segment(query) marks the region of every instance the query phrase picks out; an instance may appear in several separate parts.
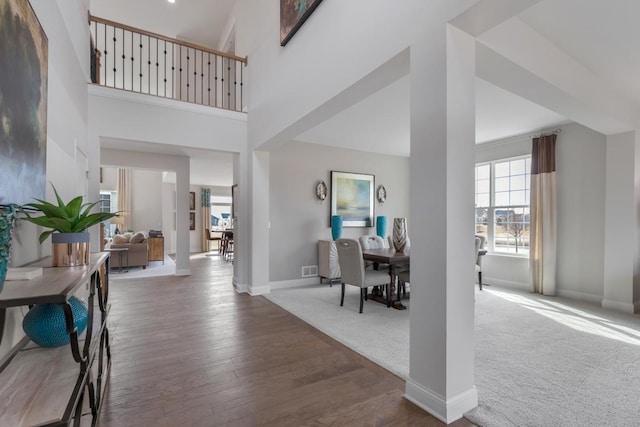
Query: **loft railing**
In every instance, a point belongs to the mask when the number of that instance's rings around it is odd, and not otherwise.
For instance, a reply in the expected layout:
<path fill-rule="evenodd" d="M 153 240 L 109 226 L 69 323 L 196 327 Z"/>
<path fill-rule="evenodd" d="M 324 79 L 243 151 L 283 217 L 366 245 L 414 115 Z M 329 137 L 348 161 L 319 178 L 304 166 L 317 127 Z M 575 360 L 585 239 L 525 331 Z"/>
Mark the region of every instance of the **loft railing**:
<path fill-rule="evenodd" d="M 236 111 L 244 111 L 243 97 L 244 69 L 247 63 L 246 59 L 190 43 L 174 39 L 90 15 L 89 20 L 92 43 L 91 62 L 92 82 L 104 86 Z"/>

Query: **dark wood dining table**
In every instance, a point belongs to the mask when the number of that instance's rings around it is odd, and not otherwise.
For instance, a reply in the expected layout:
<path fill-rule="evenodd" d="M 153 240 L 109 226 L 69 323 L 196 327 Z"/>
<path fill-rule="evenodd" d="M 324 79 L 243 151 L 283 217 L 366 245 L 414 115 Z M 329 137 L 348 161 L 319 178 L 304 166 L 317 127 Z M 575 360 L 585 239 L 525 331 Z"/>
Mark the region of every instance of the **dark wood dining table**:
<path fill-rule="evenodd" d="M 396 292 L 396 266 L 403 265 L 409 266 L 410 262 L 410 251 L 408 248 L 403 252 L 398 252 L 393 248 L 384 248 L 382 249 L 368 249 L 362 251 L 363 257 L 364 260 L 387 264 L 390 278 L 390 293 L 391 307 L 396 309 L 403 310 L 407 308 L 398 300 Z M 386 304 L 387 300 L 384 296 L 374 292 L 368 296 L 375 301 Z"/>

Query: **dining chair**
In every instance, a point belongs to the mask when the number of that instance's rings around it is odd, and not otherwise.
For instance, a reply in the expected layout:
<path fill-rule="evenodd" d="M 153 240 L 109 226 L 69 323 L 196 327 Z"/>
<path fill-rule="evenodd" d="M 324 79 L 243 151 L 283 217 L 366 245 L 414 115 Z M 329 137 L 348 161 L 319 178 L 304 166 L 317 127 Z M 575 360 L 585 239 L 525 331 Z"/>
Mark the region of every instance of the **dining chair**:
<path fill-rule="evenodd" d="M 406 297 L 406 283 L 410 283 L 410 270 L 403 270 L 405 271 L 400 271 L 397 275 L 398 288 L 396 294 L 397 292 L 397 299 L 400 300 L 402 296 Z"/>
<path fill-rule="evenodd" d="M 220 255 L 221 253 L 221 248 L 222 234 L 219 232 L 213 232 L 209 229 L 205 229 L 205 235 L 206 239 L 210 242 L 212 241 L 217 243 L 217 255 Z M 207 254 L 207 256 L 211 256 L 216 254 Z"/>
<path fill-rule="evenodd" d="M 222 255 L 225 260 L 229 260 L 233 258 L 234 249 L 233 246 L 234 241 L 233 238 L 233 230 L 226 230 L 222 232 L 221 248 Z"/>
<path fill-rule="evenodd" d="M 359 313 L 363 313 L 363 303 L 367 296 L 368 287 L 377 286 L 385 286 L 387 298 L 387 307 L 390 307 L 390 294 L 389 273 L 376 270 L 365 270 L 362 249 L 359 242 L 354 239 L 338 239 L 336 243 L 341 274 L 341 282 L 342 282 L 340 306 L 343 306 L 346 284 L 352 285 L 360 288 L 360 306 Z"/>
<path fill-rule="evenodd" d="M 484 247 L 485 237 L 480 235 L 475 235 L 475 272 L 477 273 L 478 277 L 479 290 L 482 290 L 482 261 L 484 253 L 485 252 L 481 253 L 481 251 Z"/>
<path fill-rule="evenodd" d="M 375 249 L 388 248 L 388 243 L 384 239 L 377 235 L 364 235 L 359 238 L 360 244 L 363 250 L 371 249 Z"/>

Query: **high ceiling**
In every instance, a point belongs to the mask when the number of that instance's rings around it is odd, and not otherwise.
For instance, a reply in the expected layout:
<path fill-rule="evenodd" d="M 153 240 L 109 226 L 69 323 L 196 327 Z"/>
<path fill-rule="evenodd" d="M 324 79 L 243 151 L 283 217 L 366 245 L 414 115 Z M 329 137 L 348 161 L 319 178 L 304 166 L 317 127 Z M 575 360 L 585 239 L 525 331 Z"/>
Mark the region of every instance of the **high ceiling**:
<path fill-rule="evenodd" d="M 640 2 L 625 0 L 543 0 L 527 10 L 515 19 L 529 27 L 608 84 L 612 88 L 640 105 L 640 28 L 636 20 L 640 13 Z M 297 136 L 295 140 L 405 156 L 409 155 L 409 78 L 404 77 L 316 127 Z M 219 48 L 226 23 L 236 0 L 177 0 L 173 5 L 164 0 L 91 0 L 91 13 L 138 27 Z M 566 117 L 480 79 L 476 81 L 476 142 L 483 142 L 550 128 L 569 121 Z"/>
<path fill-rule="evenodd" d="M 223 49 L 220 43 L 228 41 L 222 39 L 227 36 L 224 32 L 236 0 L 175 0 L 174 4 L 165 0 L 90 0 L 90 11 L 92 15 L 118 22 L 141 29 L 197 44 L 214 49 L 228 51 L 228 45 Z"/>

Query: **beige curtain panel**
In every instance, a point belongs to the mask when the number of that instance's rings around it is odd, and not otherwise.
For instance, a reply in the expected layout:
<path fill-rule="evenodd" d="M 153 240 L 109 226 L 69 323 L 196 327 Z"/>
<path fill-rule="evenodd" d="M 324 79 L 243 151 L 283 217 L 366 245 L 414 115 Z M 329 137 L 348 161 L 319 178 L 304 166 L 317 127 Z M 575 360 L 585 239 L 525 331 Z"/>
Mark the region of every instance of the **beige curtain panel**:
<path fill-rule="evenodd" d="M 117 196 L 118 210 L 121 211 L 120 215 L 123 219 L 123 224 L 121 228 L 122 231 L 126 231 L 132 229 L 131 206 L 131 169 L 125 168 L 118 169 L 117 184 Z"/>
<path fill-rule="evenodd" d="M 532 291 L 538 293 L 546 295 L 556 295 L 557 229 L 556 175 L 555 149 L 557 135 L 552 134 L 533 138 L 532 144 L 531 183 L 530 210 L 530 276 Z"/>

